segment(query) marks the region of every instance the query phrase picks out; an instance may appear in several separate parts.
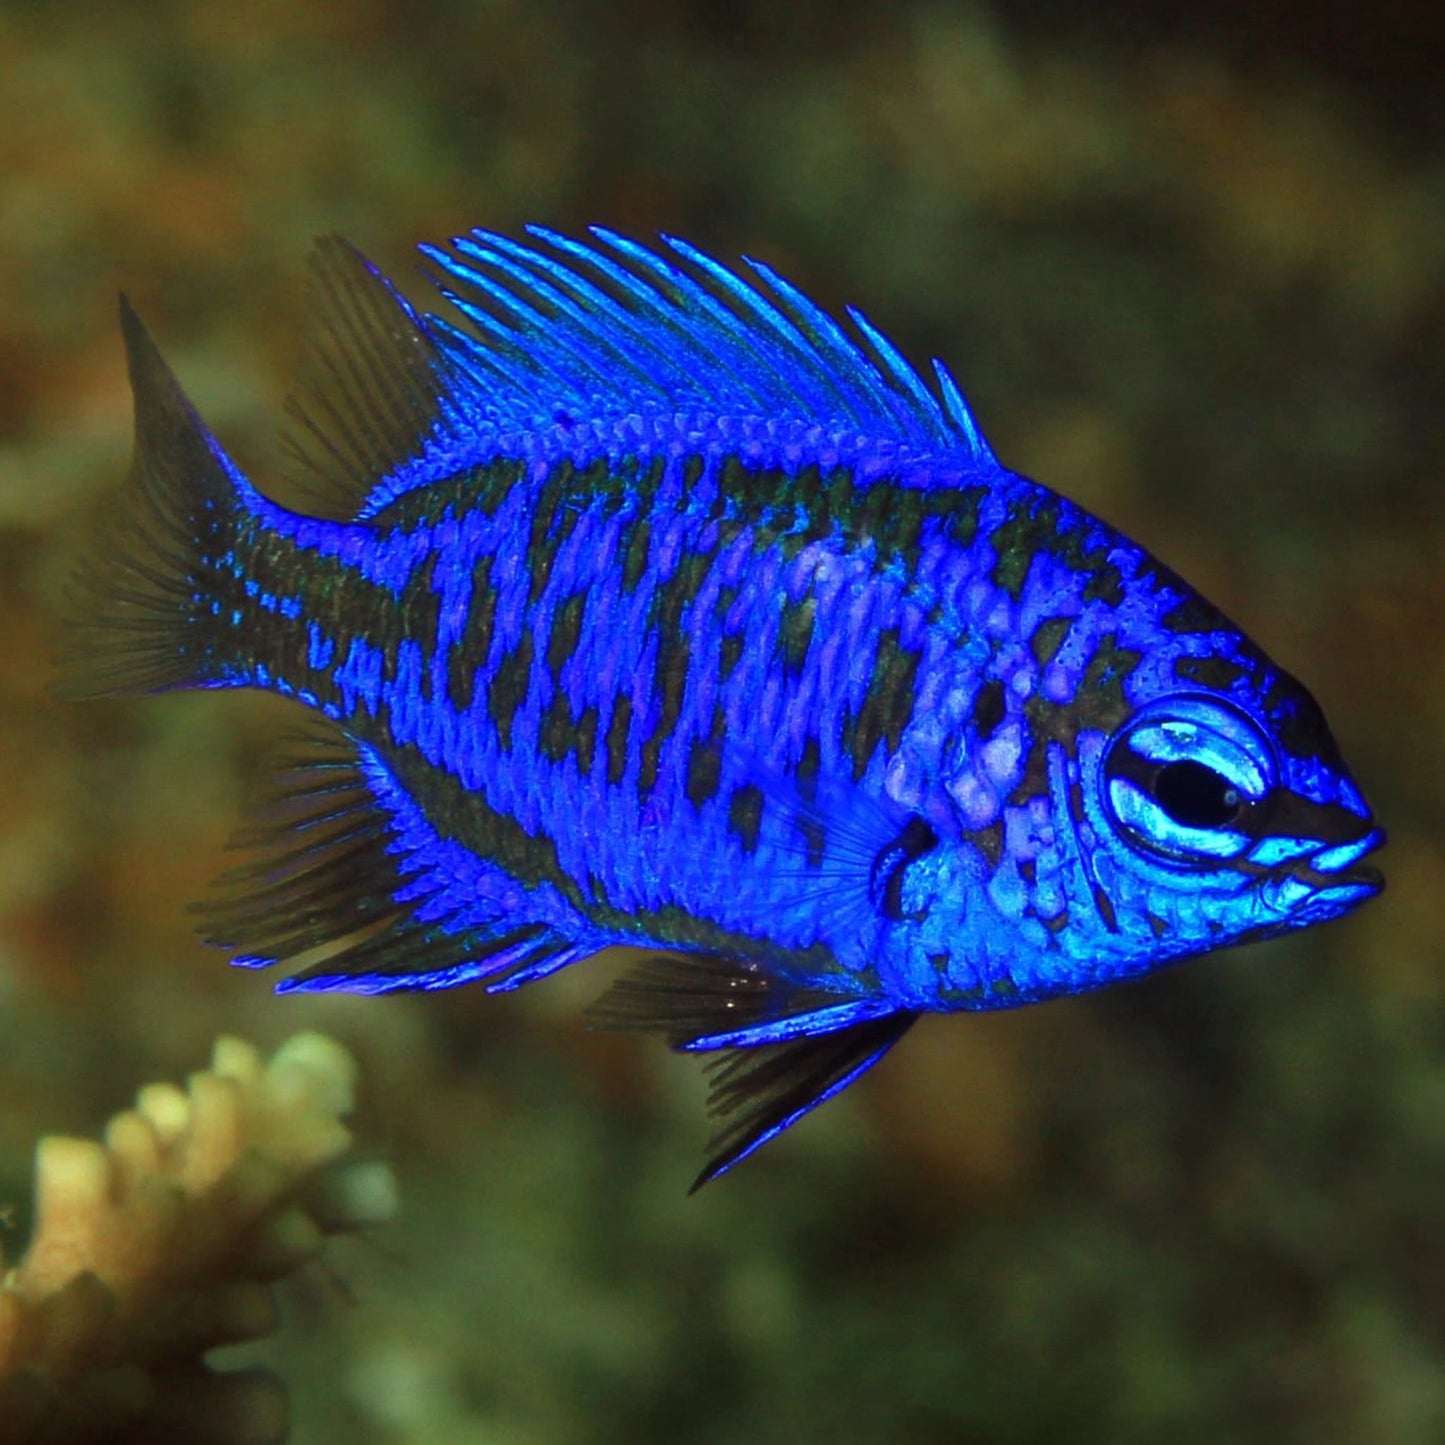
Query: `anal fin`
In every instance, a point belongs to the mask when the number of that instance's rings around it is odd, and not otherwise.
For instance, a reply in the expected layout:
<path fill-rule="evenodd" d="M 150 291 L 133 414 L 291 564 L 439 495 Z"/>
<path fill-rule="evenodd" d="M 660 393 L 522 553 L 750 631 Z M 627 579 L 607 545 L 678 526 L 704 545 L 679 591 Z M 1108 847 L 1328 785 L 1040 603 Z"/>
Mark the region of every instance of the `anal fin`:
<path fill-rule="evenodd" d="M 218 881 L 225 897 L 194 906 L 207 941 L 230 951 L 236 963 L 256 968 L 289 963 L 296 971 L 278 985 L 278 992 L 337 990 L 361 993 L 439 989 L 480 979 L 494 989 L 513 986 L 547 974 L 592 950 L 539 922 L 505 917 L 461 927 L 428 905 L 436 892 L 415 852 L 402 848 L 394 816 L 378 799 L 358 743 L 340 728 L 317 729 L 296 737 L 259 801 L 253 822 L 236 833 L 230 846 L 258 850 L 255 859 L 230 870 Z"/>

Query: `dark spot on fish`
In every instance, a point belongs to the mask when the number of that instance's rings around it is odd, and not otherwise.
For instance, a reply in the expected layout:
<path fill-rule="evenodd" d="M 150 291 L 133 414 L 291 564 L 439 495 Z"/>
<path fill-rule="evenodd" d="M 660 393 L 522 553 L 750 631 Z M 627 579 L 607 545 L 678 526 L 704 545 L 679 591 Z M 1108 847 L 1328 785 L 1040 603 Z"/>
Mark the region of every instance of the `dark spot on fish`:
<path fill-rule="evenodd" d="M 1066 908 L 1058 914 L 1052 917 L 1039 916 L 1039 920 L 1049 933 L 1056 936 L 1066 930 L 1069 924 L 1069 914 Z"/>
<path fill-rule="evenodd" d="M 815 600 L 811 595 L 805 595 L 796 602 L 785 602 L 779 632 L 779 641 L 785 670 L 795 676 L 801 673 L 813 639 L 816 607 Z"/>
<path fill-rule="evenodd" d="M 806 802 L 812 802 L 816 798 L 818 776 L 820 767 L 820 745 L 817 736 L 809 736 L 805 742 L 794 771 L 795 777 L 800 795 Z"/>
<path fill-rule="evenodd" d="M 623 555 L 622 588 L 624 595 L 630 595 L 635 592 L 645 571 L 650 553 L 651 539 L 651 522 L 644 516 L 639 518 L 632 524 L 632 533 Z"/>
<path fill-rule="evenodd" d="M 903 731 L 913 716 L 916 676 L 921 657 L 919 652 L 901 649 L 899 628 L 884 630 L 879 636 L 868 690 L 855 718 L 845 725 L 845 747 L 851 747 L 854 780 L 861 779 L 880 741 L 886 741 L 890 753 L 896 752 Z"/>
<path fill-rule="evenodd" d="M 1016 600 L 1021 594 L 1028 571 L 1036 555 L 1043 551 L 1058 552 L 1059 546 L 1060 508 L 1057 500 L 1041 495 L 1012 502 L 1008 507 L 1004 520 L 995 530 L 990 540 L 997 557 L 991 576 L 995 585 Z"/>
<path fill-rule="evenodd" d="M 1005 841 L 1005 824 L 1001 818 L 984 828 L 974 830 L 965 836 L 978 848 L 990 869 L 996 868 L 1002 859 Z"/>
<path fill-rule="evenodd" d="M 1001 679 L 992 678 L 979 688 L 973 710 L 973 721 L 980 742 L 986 740 L 1003 720 L 1006 714 L 1005 691 Z"/>
<path fill-rule="evenodd" d="M 718 794 L 721 772 L 721 757 L 718 747 L 708 739 L 697 738 L 690 745 L 685 791 L 688 801 L 700 809 Z"/>
<path fill-rule="evenodd" d="M 1108 895 L 1101 886 L 1094 884 L 1092 888 L 1093 901 L 1106 928 L 1112 932 L 1119 932 L 1115 909 Z"/>
<path fill-rule="evenodd" d="M 542 753 L 550 762 L 559 763 L 571 752 L 575 738 L 574 726 L 569 703 L 565 691 L 555 686 L 551 702 L 543 717 L 540 730 L 539 742 Z"/>
<path fill-rule="evenodd" d="M 476 672 L 485 664 L 490 650 L 498 596 L 491 580 L 494 557 L 488 554 L 478 558 L 474 566 L 467 615 L 461 634 L 450 649 L 448 660 L 449 695 L 453 708 L 459 712 L 467 711 L 473 704 Z"/>
<path fill-rule="evenodd" d="M 1082 596 L 1085 602 L 1097 600 L 1112 608 L 1117 608 L 1124 600 L 1123 579 L 1118 567 L 1111 563 L 1105 562 L 1097 566 L 1085 587 Z"/>
<path fill-rule="evenodd" d="M 744 644 L 744 636 L 739 632 L 726 635 L 721 639 L 719 665 L 719 682 L 726 682 L 731 675 L 742 655 Z"/>
<path fill-rule="evenodd" d="M 1053 660 L 1073 624 L 1073 619 L 1064 617 L 1052 617 L 1040 622 L 1035 629 L 1031 642 L 1031 649 L 1037 663 L 1041 668 Z"/>
<path fill-rule="evenodd" d="M 748 783 L 733 790 L 729 804 L 729 828 L 741 841 L 744 853 L 749 856 L 757 850 L 764 799 L 761 789 Z"/>
<path fill-rule="evenodd" d="M 541 598 L 561 541 L 557 533 L 562 521 L 558 516 L 559 508 L 568 492 L 575 492 L 576 468 L 569 462 L 561 462 L 549 472 L 534 502 L 527 549 L 524 561 L 529 575 L 528 601 L 534 605 Z M 605 464 L 600 470 L 595 466 L 589 474 L 601 478 L 606 476 Z"/>
<path fill-rule="evenodd" d="M 596 739 L 599 716 L 599 710 L 596 704 L 591 704 L 584 711 L 576 726 L 575 749 L 577 754 L 579 772 L 584 776 L 590 774 L 595 756 Z"/>
<path fill-rule="evenodd" d="M 679 637 L 659 646 L 654 677 L 654 692 L 660 694 L 661 703 L 656 726 L 643 743 L 638 781 L 639 797 L 646 798 L 656 786 L 659 769 L 661 748 L 674 731 L 679 716 L 686 687 L 690 655 L 690 644 L 686 637 Z"/>
<path fill-rule="evenodd" d="M 1084 678 L 1075 700 L 1083 724 L 1104 731 L 1110 731 L 1122 721 L 1129 710 L 1122 684 L 1136 670 L 1143 657 L 1142 652 L 1119 646 L 1116 634 L 1110 633 L 1101 638 L 1098 647 L 1085 672 Z"/>
<path fill-rule="evenodd" d="M 473 467 L 443 481 L 406 492 L 379 510 L 369 522 L 380 531 L 396 530 L 411 531 L 421 526 L 433 526 L 450 510 L 459 515 L 463 510 L 492 517 L 511 491 L 526 478 L 527 463 L 509 458 Z"/>
<path fill-rule="evenodd" d="M 534 647 L 530 631 L 524 632 L 516 648 L 501 660 L 492 678 L 488 693 L 488 710 L 499 737 L 503 751 L 510 751 L 512 744 L 512 729 L 516 712 L 528 694 Z"/>
<path fill-rule="evenodd" d="M 1178 602 L 1161 619 L 1161 626 L 1177 633 L 1205 633 L 1219 630 L 1227 625 L 1223 617 L 1211 603 L 1192 591 L 1185 591 Z"/>
<path fill-rule="evenodd" d="M 1145 910 L 1145 918 L 1153 936 L 1157 940 L 1163 938 L 1168 931 L 1167 921 L 1152 912 Z"/>
<path fill-rule="evenodd" d="M 684 459 L 682 465 L 681 486 L 685 499 L 695 489 L 706 468 L 706 460 L 701 455 L 691 454 Z M 664 460 L 660 459 L 652 464 L 653 477 L 648 495 L 653 495 L 661 480 L 664 470 Z"/>
<path fill-rule="evenodd" d="M 947 973 L 950 962 L 950 954 L 945 951 L 927 953 L 927 960 L 934 973 L 941 976 Z"/>
<path fill-rule="evenodd" d="M 571 595 L 554 610 L 551 620 L 550 634 L 546 655 L 546 665 L 554 683 L 560 688 L 562 668 L 575 651 L 581 637 L 583 617 L 588 597 L 584 590 Z"/>
<path fill-rule="evenodd" d="M 1017 865 L 1020 876 L 1027 885 L 1033 886 L 1037 879 L 1037 862 L 1033 859 L 1022 859 Z"/>
<path fill-rule="evenodd" d="M 1173 669 L 1176 677 L 1184 681 L 1193 682 L 1224 693 L 1247 674 L 1244 668 L 1223 658 L 1217 657 L 1180 657 L 1175 660 Z"/>
<path fill-rule="evenodd" d="M 809 814 L 801 814 L 795 821 L 795 827 L 803 839 L 805 850 L 805 860 L 808 867 L 817 869 L 822 863 L 826 854 L 827 830 L 822 820 Z"/>
<path fill-rule="evenodd" d="M 433 552 L 414 568 L 400 596 L 398 604 L 398 640 L 414 641 L 420 647 L 423 658 L 429 661 L 435 654 L 440 623 L 441 598 L 433 585 L 438 559 L 437 553 Z M 429 666 L 423 666 L 420 684 L 422 700 L 431 701 L 431 671 Z M 394 645 L 384 649 L 389 675 L 394 679 L 400 648 Z"/>
<path fill-rule="evenodd" d="M 529 833 L 513 816 L 493 810 L 480 792 L 466 788 L 454 774 L 430 764 L 416 748 L 400 748 L 390 761 L 400 783 L 417 802 L 440 836 L 456 839 L 477 856 L 492 860 L 526 887 L 553 886 L 573 907 L 584 908 L 586 901 L 578 884 L 560 865 L 554 840 L 544 831 Z"/>
<path fill-rule="evenodd" d="M 633 709 L 630 693 L 620 690 L 615 695 L 606 738 L 607 760 L 607 783 L 614 787 L 620 784 L 625 776 L 628 758 L 628 741 Z"/>

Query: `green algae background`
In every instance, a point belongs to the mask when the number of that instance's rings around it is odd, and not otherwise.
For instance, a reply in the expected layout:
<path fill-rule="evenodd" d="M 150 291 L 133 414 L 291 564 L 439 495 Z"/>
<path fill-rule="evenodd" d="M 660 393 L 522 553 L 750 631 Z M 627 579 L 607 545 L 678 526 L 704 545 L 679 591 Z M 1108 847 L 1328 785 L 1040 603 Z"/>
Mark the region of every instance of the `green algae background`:
<path fill-rule="evenodd" d="M 401 1176 L 405 1217 L 288 1292 L 283 1336 L 260 1352 L 293 1386 L 297 1442 L 709 1442 L 1432 1445 L 1445 1437 L 1445 128 L 1438 102 L 1445 24 L 1425 5 L 1220 7 L 1175 25 L 1143 5 L 1045 6 L 798 4 L 274 3 L 0 3 L 0 1198 L 24 1240 L 32 1142 L 43 1131 L 91 1132 L 144 1081 L 197 1069 L 221 1030 L 273 1044 L 303 1026 L 335 1032 L 366 1067 L 362 1139 Z M 588 1036 L 577 1014 L 609 972 L 590 963 L 516 998 L 283 999 L 194 940 L 184 910 L 220 871 L 249 777 L 291 715 L 278 701 L 233 694 L 66 706 L 45 695 L 65 576 L 127 465 L 129 418 L 114 295 L 126 289 L 218 434 L 264 484 L 279 475 L 275 430 L 293 365 L 310 239 L 336 229 L 402 276 L 414 241 L 527 221 L 679 233 L 722 256 L 759 255 L 830 306 L 856 302 L 915 359 L 947 358 L 1001 457 L 1117 522 L 1187 575 L 1314 689 L 1390 833 L 1387 895 L 1350 919 L 1292 939 L 1199 960 L 1118 992 L 1012 1014 L 927 1020 L 874 1076 L 724 1181 L 687 1199 L 706 1129 L 696 1070 L 649 1041 Z"/>

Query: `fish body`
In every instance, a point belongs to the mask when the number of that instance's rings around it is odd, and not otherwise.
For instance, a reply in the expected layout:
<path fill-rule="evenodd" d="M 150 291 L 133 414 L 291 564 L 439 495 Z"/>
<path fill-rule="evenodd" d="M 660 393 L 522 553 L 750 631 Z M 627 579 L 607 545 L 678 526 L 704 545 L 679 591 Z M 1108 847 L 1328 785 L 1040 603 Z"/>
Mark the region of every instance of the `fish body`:
<path fill-rule="evenodd" d="M 311 707 L 323 730 L 281 773 L 268 808 L 245 836 L 260 859 L 234 872 L 208 932 L 243 964 L 293 963 L 282 989 L 514 988 L 614 944 L 648 950 L 593 1011 L 602 1025 L 649 1030 L 712 1059 L 717 1134 L 703 1180 L 729 1167 L 876 1062 L 921 1012 L 1009 1007 L 1104 986 L 1190 954 L 1333 918 L 1380 888 L 1361 858 L 1383 839 L 1312 698 L 1208 602 L 1140 547 L 1056 493 L 1000 466 L 944 368 L 930 388 L 857 313 L 857 341 L 764 265 L 747 281 L 679 241 L 657 254 L 604 230 L 584 243 L 536 229 L 531 245 L 480 232 L 429 255 L 461 324 L 419 313 L 361 256 L 334 239 L 319 246 L 310 374 L 292 410 L 318 504 L 295 512 L 257 491 L 204 428 L 132 313 L 123 314 L 137 404 L 136 466 L 125 534 L 81 584 L 71 655 L 74 693 L 107 694 L 188 686 L 269 688 Z"/>

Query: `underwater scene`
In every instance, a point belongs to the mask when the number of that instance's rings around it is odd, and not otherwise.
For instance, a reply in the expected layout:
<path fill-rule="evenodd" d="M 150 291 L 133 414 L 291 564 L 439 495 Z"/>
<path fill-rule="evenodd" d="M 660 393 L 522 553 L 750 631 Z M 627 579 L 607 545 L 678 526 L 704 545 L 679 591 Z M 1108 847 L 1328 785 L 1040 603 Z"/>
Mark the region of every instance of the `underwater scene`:
<path fill-rule="evenodd" d="M 1434 746 L 1445 733 L 1445 130 L 1437 99 L 1445 20 L 1403 0 L 1364 17 L 1277 0 L 1249 11 L 969 4 L 193 3 L 3 6 L 0 12 L 0 1302 L 0 1440 L 539 1445 L 570 1441 L 1431 1444 L 1445 1437 L 1445 775 Z"/>

